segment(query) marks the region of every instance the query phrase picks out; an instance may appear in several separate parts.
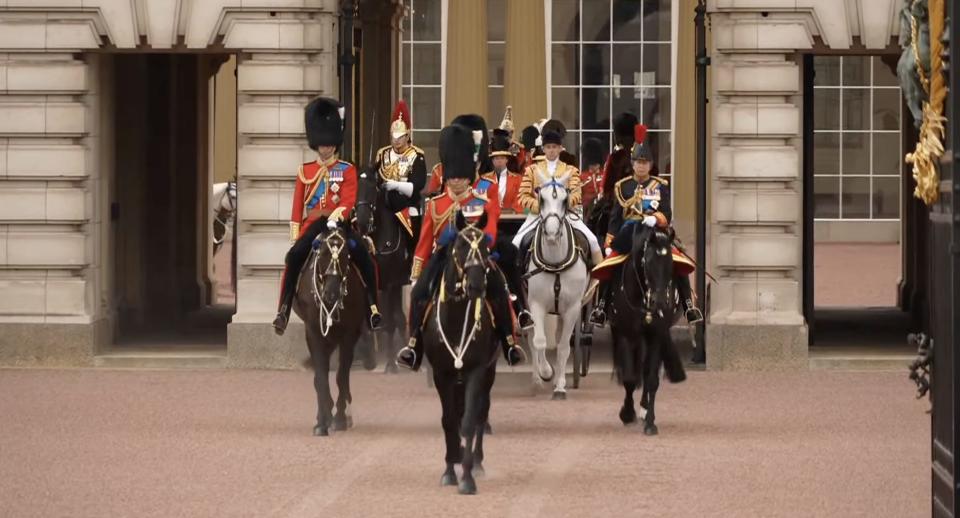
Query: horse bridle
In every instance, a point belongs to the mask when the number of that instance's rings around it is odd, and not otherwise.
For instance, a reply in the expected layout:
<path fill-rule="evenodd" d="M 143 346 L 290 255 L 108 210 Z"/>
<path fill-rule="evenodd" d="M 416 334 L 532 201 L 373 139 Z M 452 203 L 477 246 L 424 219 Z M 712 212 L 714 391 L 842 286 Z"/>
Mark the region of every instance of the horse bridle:
<path fill-rule="evenodd" d="M 469 246 L 467 256 L 462 265 L 454 253 L 451 246 L 452 263 L 456 269 L 457 279 L 452 297 L 447 297 L 445 274 L 441 281 L 440 296 L 436 310 L 436 324 L 441 340 L 454 361 L 454 367 L 458 370 L 463 367 L 463 358 L 481 325 L 481 316 L 484 305 L 482 295 L 475 300 L 467 301 L 459 342 L 456 347 L 452 346 L 444 330 L 440 314 L 443 303 L 449 300 L 455 301 L 462 300 L 466 297 L 465 281 L 466 269 L 480 267 L 484 268 L 484 279 L 489 271 L 489 264 L 484 261 L 480 248 L 486 235 L 477 227 L 470 225 L 466 228 L 472 230 L 473 237 L 467 237 L 465 230 L 458 233 L 457 240 L 463 239 Z M 474 313 L 474 322 L 473 326 L 467 326 L 472 308 Z"/>
<path fill-rule="evenodd" d="M 633 265 L 633 269 L 634 279 L 643 292 L 643 299 L 642 306 L 637 306 L 633 301 L 628 289 L 629 283 L 624 283 L 625 298 L 631 309 L 638 311 L 644 311 L 645 315 L 645 322 L 648 324 L 652 323 L 654 317 L 651 310 L 652 298 L 653 293 L 650 287 L 650 282 L 646 265 L 646 251 L 652 237 L 643 243 L 640 249 L 640 263 L 639 267 L 635 264 L 636 259 L 631 257 L 630 261 Z M 672 286 L 672 277 L 667 282 L 666 296 L 669 298 L 669 294 Z M 668 248 L 664 247 L 656 251 L 658 255 L 665 255 L 669 252 Z M 659 317 L 663 317 L 662 311 L 658 311 Z M 640 271 L 637 270 L 642 270 L 642 277 Z"/>
<path fill-rule="evenodd" d="M 381 192 L 379 185 L 375 184 L 376 194 L 373 201 L 361 200 L 356 201 L 354 209 L 355 219 L 357 212 L 357 208 L 364 206 L 369 206 L 370 212 L 368 227 L 368 235 L 374 235 L 377 227 L 377 205 L 376 201 Z M 398 224 L 396 237 L 393 241 L 395 246 L 392 248 L 385 247 L 376 251 L 378 255 L 390 255 L 396 253 L 401 250 L 400 244 L 402 228 Z M 367 236 L 371 241 L 371 237 Z"/>
<path fill-rule="evenodd" d="M 471 224 L 466 229 L 472 229 L 476 235 L 473 237 L 467 237 L 464 231 L 459 232 L 456 239 L 462 240 L 468 244 L 469 248 L 467 255 L 462 265 L 459 259 L 453 252 L 453 246 L 451 246 L 451 259 L 456 271 L 456 278 L 457 278 L 451 300 L 461 300 L 466 296 L 465 283 L 466 270 L 472 267 L 483 266 L 485 276 L 489 269 L 489 264 L 484 261 L 480 250 L 486 235 L 479 229 Z M 442 282 L 443 288 L 441 292 L 441 301 L 446 300 L 448 295 L 445 289 L 445 282 Z"/>
<path fill-rule="evenodd" d="M 318 272 L 320 252 L 314 252 L 312 286 L 314 299 L 320 312 L 320 328 L 322 336 L 326 336 L 335 321 L 339 321 L 339 313 L 343 306 L 343 301 L 349 292 L 346 280 L 340 265 L 340 257 L 347 243 L 345 237 L 338 228 L 324 237 L 321 243 L 329 250 L 330 258 L 323 273 Z M 330 278 L 337 278 L 341 280 L 340 291 L 337 299 L 331 307 L 327 307 L 321 297 L 326 281 Z"/>

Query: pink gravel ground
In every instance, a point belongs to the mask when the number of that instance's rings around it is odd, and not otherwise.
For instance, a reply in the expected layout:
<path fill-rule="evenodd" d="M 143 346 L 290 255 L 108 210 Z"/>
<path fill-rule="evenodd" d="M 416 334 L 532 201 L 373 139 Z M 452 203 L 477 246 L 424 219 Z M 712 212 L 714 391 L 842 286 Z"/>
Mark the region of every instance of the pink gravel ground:
<path fill-rule="evenodd" d="M 658 405 L 659 437 L 644 437 L 638 427 L 623 427 L 616 418 L 623 392 L 604 375 L 592 375 L 564 402 L 548 401 L 548 394 L 531 398 L 528 375 L 500 375 L 495 390 L 491 419 L 496 433 L 486 441 L 486 477 L 479 480 L 479 495 L 466 498 L 438 485 L 443 455 L 439 402 L 422 375 L 353 372 L 355 429 L 326 438 L 311 437 L 316 407 L 310 372 L 219 371 L 0 370 L 0 517 L 303 516 L 356 517 L 421 516 L 547 517 L 644 516 L 679 517 L 917 517 L 930 515 L 930 432 L 926 401 L 916 401 L 904 372 L 845 372 L 749 373 L 691 372 L 687 383 L 662 385 Z"/>

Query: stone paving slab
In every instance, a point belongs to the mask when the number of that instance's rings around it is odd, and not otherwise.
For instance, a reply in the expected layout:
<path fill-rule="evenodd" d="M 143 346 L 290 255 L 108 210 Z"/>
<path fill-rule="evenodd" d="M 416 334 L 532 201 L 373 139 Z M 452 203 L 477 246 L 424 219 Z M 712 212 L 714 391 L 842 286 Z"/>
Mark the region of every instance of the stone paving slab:
<path fill-rule="evenodd" d="M 479 495 L 466 498 L 438 485 L 443 453 L 439 401 L 420 375 L 353 372 L 355 429 L 326 438 L 311 437 L 315 404 L 311 372 L 206 370 L 180 371 L 42 370 L 0 370 L 0 517 L 301 516 L 360 517 L 425 516 L 492 517 L 694 516 L 915 517 L 930 516 L 930 433 L 927 401 L 917 401 L 903 372 L 845 372 L 747 373 L 691 372 L 687 383 L 662 385 L 658 405 L 659 437 L 644 437 L 637 427 L 623 427 L 616 418 L 623 391 L 606 376 L 592 376 L 564 402 L 550 401 L 547 393 L 532 397 L 527 376 L 501 376 L 495 389 L 491 420 L 496 434 L 486 440 L 486 477 L 478 481 Z"/>

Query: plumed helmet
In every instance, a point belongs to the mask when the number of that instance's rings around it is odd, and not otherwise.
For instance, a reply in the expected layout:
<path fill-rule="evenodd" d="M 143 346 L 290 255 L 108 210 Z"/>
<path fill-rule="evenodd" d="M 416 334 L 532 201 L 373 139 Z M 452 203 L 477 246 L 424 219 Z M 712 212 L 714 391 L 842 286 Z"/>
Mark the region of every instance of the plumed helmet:
<path fill-rule="evenodd" d="M 631 154 L 631 160 L 644 160 L 653 162 L 653 154 L 648 142 L 646 142 L 647 128 L 644 124 L 636 124 L 634 132 L 634 142 Z"/>
<path fill-rule="evenodd" d="M 605 153 L 606 149 L 601 140 L 595 137 L 591 137 L 584 140 L 581 147 L 582 169 L 586 170 L 592 165 L 598 164 L 601 165 L 605 162 Z"/>
<path fill-rule="evenodd" d="M 505 129 L 493 129 L 493 134 L 490 145 L 491 148 L 490 157 L 503 156 L 508 157 L 513 156 L 510 150 L 512 143 L 509 134 Z"/>
<path fill-rule="evenodd" d="M 613 120 L 614 142 L 621 147 L 626 148 L 632 147 L 634 140 L 634 128 L 640 122 L 634 114 L 628 112 L 624 112 L 617 115 Z"/>
<path fill-rule="evenodd" d="M 451 124 L 441 130 L 439 138 L 439 153 L 442 166 L 444 180 L 462 178 L 474 181 L 476 173 L 476 163 L 474 159 L 475 145 L 474 130 L 461 124 Z"/>
<path fill-rule="evenodd" d="M 390 128 L 391 138 L 396 139 L 409 134 L 412 127 L 409 110 L 406 102 L 400 99 L 397 104 L 394 111 Z"/>
<path fill-rule="evenodd" d="M 344 121 L 344 109 L 338 101 L 330 98 L 318 97 L 308 103 L 305 109 L 305 129 L 309 147 L 316 151 L 319 146 L 339 146 L 343 143 Z"/>
<path fill-rule="evenodd" d="M 505 130 L 510 133 L 514 133 L 514 126 L 512 118 L 512 106 L 507 105 L 503 118 L 498 129 Z"/>

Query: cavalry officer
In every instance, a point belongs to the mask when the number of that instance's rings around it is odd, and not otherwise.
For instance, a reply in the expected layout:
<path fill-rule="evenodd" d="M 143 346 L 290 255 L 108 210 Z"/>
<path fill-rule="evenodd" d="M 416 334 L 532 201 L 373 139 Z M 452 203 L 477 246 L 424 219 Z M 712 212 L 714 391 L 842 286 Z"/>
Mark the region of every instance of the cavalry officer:
<path fill-rule="evenodd" d="M 506 135 L 509 143 L 508 151 L 515 160 L 515 164 L 510 168 L 516 172 L 523 170 L 519 167 L 525 159 L 524 146 L 514 138 L 515 132 L 515 128 L 512 117 L 512 106 L 508 105 L 498 128 L 493 129 L 494 135 L 499 131 Z"/>
<path fill-rule="evenodd" d="M 595 137 L 591 137 L 583 140 L 581 151 L 582 164 L 581 177 L 582 203 L 585 209 L 585 213 L 590 211 L 596 198 L 600 192 L 602 180 L 602 169 L 605 159 L 604 155 L 605 151 L 604 146 L 601 140 Z"/>
<path fill-rule="evenodd" d="M 476 222 L 484 212 L 487 216 L 484 231 L 487 236 L 487 245 L 492 247 L 496 239 L 500 211 L 495 187 L 485 191 L 474 188 L 478 169 L 483 158 L 479 152 L 483 132 L 458 124 L 453 124 L 440 131 L 440 154 L 445 176 L 444 192 L 427 201 L 420 237 L 414 256 L 411 274 L 412 289 L 409 321 L 411 337 L 407 345 L 397 353 L 397 364 L 417 370 L 423 358 L 421 333 L 426 307 L 432 295 L 430 287 L 442 272 L 447 260 L 447 248 L 456 238 L 458 232 L 455 226 L 457 212 L 461 212 L 470 221 Z M 523 350 L 515 343 L 513 319 L 505 281 L 498 268 L 491 268 L 487 283 L 487 297 L 493 311 L 495 329 L 504 349 L 504 354 L 509 364 L 515 365 L 524 359 Z"/>
<path fill-rule="evenodd" d="M 671 226 L 672 214 L 668 181 L 650 174 L 653 164 L 652 151 L 645 141 L 647 127 L 638 124 L 635 128 L 635 142 L 631 152 L 633 175 L 616 182 L 613 192 L 615 203 L 610 217 L 609 228 L 605 241 L 606 246 L 612 247 L 611 253 L 604 262 L 594 268 L 594 278 L 605 279 L 610 276 L 613 267 L 625 261 L 632 247 L 634 225 L 638 224 L 674 235 Z M 674 279 L 688 322 L 692 323 L 702 320 L 702 315 L 693 302 L 692 291 L 688 276 L 696 266 L 674 247 L 673 253 L 674 267 Z M 594 323 L 602 326 L 606 321 L 605 309 L 611 291 L 607 288 L 590 318 Z"/>
<path fill-rule="evenodd" d="M 379 174 L 378 181 L 387 192 L 385 198 L 389 210 L 394 213 L 410 236 L 411 253 L 416 242 L 420 224 L 419 210 L 422 191 L 426 182 L 426 165 L 423 151 L 412 144 L 410 116 L 405 101 L 400 100 L 395 109 L 390 128 L 391 145 L 384 147 L 377 151 L 375 166 Z"/>
<path fill-rule="evenodd" d="M 310 253 L 314 239 L 324 230 L 336 228 L 337 223 L 348 217 L 355 204 L 357 189 L 357 171 L 353 164 L 338 159 L 337 151 L 343 140 L 343 109 L 337 100 L 319 97 L 311 101 L 305 109 L 305 127 L 309 147 L 318 153 L 317 160 L 301 165 L 296 180 L 290 224 L 290 238 L 292 246 L 286 256 L 278 312 L 273 324 L 276 333 L 282 336 L 287 326 L 299 274 Z M 377 287 L 375 267 L 363 240 L 347 228 L 350 256 L 360 272 L 365 288 L 370 311 L 369 322 L 372 328 L 378 328 L 381 318 L 376 302 Z"/>
<path fill-rule="evenodd" d="M 567 202 L 569 211 L 567 220 L 587 238 L 590 244 L 591 259 L 594 266 L 600 264 L 603 258 L 598 240 L 582 220 L 582 194 L 580 172 L 576 167 L 563 162 L 560 158 L 562 147 L 562 138 L 559 133 L 545 130 L 542 136 L 544 160 L 536 162 L 525 170 L 518 196 L 520 206 L 530 213 L 513 240 L 514 246 L 520 247 L 525 235 L 537 226 L 539 219 L 539 195 L 540 179 L 559 180 L 566 177 L 565 186 L 568 192 Z M 525 250 L 521 249 L 521 253 L 525 255 Z"/>

